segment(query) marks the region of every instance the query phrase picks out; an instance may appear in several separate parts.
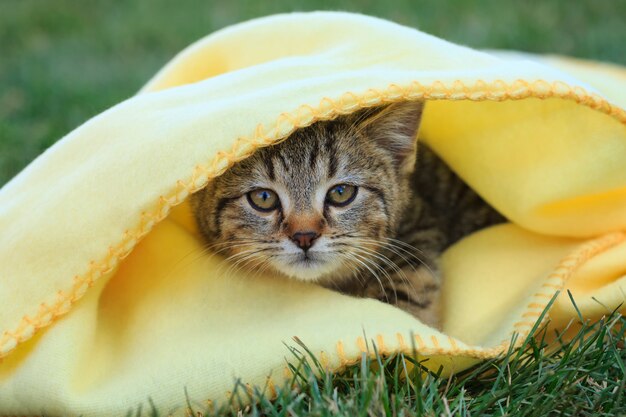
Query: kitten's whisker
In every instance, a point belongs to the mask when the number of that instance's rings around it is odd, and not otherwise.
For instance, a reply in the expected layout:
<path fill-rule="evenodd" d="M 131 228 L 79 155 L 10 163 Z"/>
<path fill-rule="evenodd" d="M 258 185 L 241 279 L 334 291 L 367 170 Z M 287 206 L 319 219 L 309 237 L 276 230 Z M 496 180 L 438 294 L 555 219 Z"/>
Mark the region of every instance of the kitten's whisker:
<path fill-rule="evenodd" d="M 353 264 L 354 271 L 353 274 L 358 281 L 361 286 L 365 287 L 366 283 L 366 281 L 364 275 L 364 271 L 355 264 Z"/>
<path fill-rule="evenodd" d="M 433 277 L 437 277 L 437 274 L 428 263 L 424 261 L 418 257 L 414 257 L 418 262 L 418 266 L 420 265 Z M 425 272 L 418 267 L 417 269 L 412 262 L 406 260 L 408 265 L 409 265 L 415 274 L 420 275 Z M 388 245 L 387 249 L 401 257 L 405 259 L 401 254 L 395 251 L 394 247 L 389 247 Z M 400 247 L 396 249 L 401 249 Z"/>
<path fill-rule="evenodd" d="M 266 248 L 258 249 L 250 249 L 238 252 L 231 255 L 225 258 L 224 264 L 228 266 L 227 270 L 225 271 L 224 275 L 230 274 L 234 268 L 240 261 L 244 260 L 248 257 L 254 255 L 258 251 L 264 251 Z"/>
<path fill-rule="evenodd" d="M 360 254 L 356 252 L 351 253 L 357 258 L 361 260 L 366 264 L 370 265 L 385 276 L 386 280 L 390 283 L 395 296 L 397 302 L 397 294 L 395 294 L 395 287 L 392 279 L 385 269 L 367 257 Z M 382 282 L 379 277 L 372 269 L 368 268 L 374 275 L 378 281 L 380 286 L 381 290 L 385 297 L 385 302 L 389 303 L 389 299 L 386 291 Z"/>
<path fill-rule="evenodd" d="M 365 276 L 366 271 L 359 263 L 358 259 L 356 259 L 351 253 L 349 259 L 351 261 L 351 265 L 355 270 L 352 274 L 356 273 L 356 276 L 359 282 L 364 291 L 367 287 L 368 283 L 368 281 Z M 370 275 L 372 275 L 371 273 L 370 271 Z M 377 278 L 375 275 L 373 276 Z M 378 280 L 379 282 L 380 284 L 380 280 Z"/>
<path fill-rule="evenodd" d="M 395 249 L 400 250 L 409 255 L 415 259 L 433 276 L 437 276 L 437 274 L 433 269 L 429 263 L 425 261 L 421 258 L 417 256 L 409 251 L 398 246 L 392 244 L 386 243 L 385 246 L 386 247 L 390 250 Z M 418 273 L 418 269 L 415 269 L 412 265 L 413 270 Z M 413 263 L 408 262 L 411 266 L 412 264 Z M 401 256 L 399 253 L 397 254 Z"/>
<path fill-rule="evenodd" d="M 206 253 L 204 248 L 200 248 L 200 250 L 196 249 L 190 251 L 182 257 L 175 262 L 168 270 L 165 277 L 168 277 L 179 269 L 183 269 L 189 265 L 195 263 L 199 259 L 203 257 Z M 193 256 L 190 260 L 189 258 Z"/>
<path fill-rule="evenodd" d="M 393 250 L 394 249 L 398 250 L 403 252 L 417 261 L 426 268 L 428 272 L 434 276 L 438 276 L 437 275 L 429 264 L 414 253 L 394 243 L 395 242 L 401 243 L 410 248 L 423 254 L 424 252 L 413 246 L 401 241 L 394 239 L 388 238 L 384 238 L 393 242 L 386 242 L 365 237 L 353 236 L 356 238 L 369 242 L 373 243 L 377 243 L 383 247 L 395 253 L 399 256 L 403 258 L 407 264 L 411 265 L 412 269 L 417 272 L 410 261 L 406 260 L 401 254 Z"/>
<path fill-rule="evenodd" d="M 361 251 L 369 255 L 374 257 L 390 267 L 399 275 L 408 282 L 408 279 L 405 274 L 403 270 L 394 262 L 389 258 L 382 253 L 378 253 L 368 248 L 363 245 L 357 248 Z"/>
<path fill-rule="evenodd" d="M 405 264 L 409 266 L 413 271 L 416 271 L 416 269 L 413 262 L 408 259 L 403 255 L 401 251 L 400 251 L 392 245 L 389 244 L 385 242 L 381 242 L 381 249 L 386 250 L 399 257 L 403 260 Z M 415 256 L 412 257 L 417 260 L 418 264 L 422 264 L 424 263 L 419 257 Z"/>
<path fill-rule="evenodd" d="M 386 263 L 388 265 L 395 271 L 396 275 L 400 278 L 401 282 L 405 283 L 411 292 L 406 295 L 410 296 L 415 293 L 416 297 L 419 292 L 412 282 L 407 276 L 405 272 L 394 262 L 388 258 L 381 254 L 371 253 L 369 254 Z M 416 270 L 409 262 L 409 265 L 412 269 L 415 274 L 419 275 L 420 271 Z M 396 303 L 397 301 L 397 293 L 396 295 Z"/>
<path fill-rule="evenodd" d="M 374 270 L 371 269 L 369 265 L 357 257 L 356 254 L 353 253 L 349 255 L 351 255 L 352 259 L 362 266 L 366 268 L 377 281 L 383 294 L 386 296 L 386 292 L 384 288 L 384 286 L 382 282 Z"/>
<path fill-rule="evenodd" d="M 416 271 L 414 264 L 402 254 L 401 250 L 402 251 L 409 256 L 417 260 L 418 264 L 422 264 L 427 267 L 426 263 L 420 258 L 414 254 L 400 247 L 396 247 L 396 246 L 388 242 L 380 241 L 369 239 L 361 239 L 359 240 L 371 243 L 377 243 L 381 249 L 386 250 L 396 255 L 402 259 L 413 271 Z"/>
<path fill-rule="evenodd" d="M 185 261 L 192 255 L 196 254 L 198 256 L 195 257 L 184 265 L 188 265 L 194 262 L 208 254 L 211 254 L 207 259 L 212 259 L 216 255 L 220 254 L 226 250 L 243 246 L 253 243 L 258 243 L 254 240 L 248 239 L 235 239 L 230 241 L 219 242 L 204 246 L 198 250 L 194 249 L 181 258 L 177 262 L 173 267 L 173 269 L 178 266 Z M 213 250 L 220 247 L 223 247 L 217 250 Z"/>
<path fill-rule="evenodd" d="M 187 267 L 202 259 L 207 261 L 229 248 L 223 248 L 217 251 L 213 251 L 210 246 L 218 246 L 216 245 L 212 245 L 208 246 L 204 246 L 200 248 L 195 248 L 187 253 L 182 257 L 175 262 L 166 272 L 166 278 L 174 274 L 176 271 L 183 270 Z M 229 242 L 222 242 L 221 245 L 229 244 Z"/>
<path fill-rule="evenodd" d="M 369 256 L 378 259 L 383 265 L 376 264 L 383 272 L 387 278 L 389 282 L 394 295 L 394 303 L 398 303 L 398 298 L 395 283 L 393 279 L 385 269 L 384 266 L 387 265 L 399 275 L 401 279 L 403 278 L 408 281 L 406 277 L 399 267 L 389 259 L 374 252 L 361 247 L 355 249 L 359 250 L 357 251 L 364 253 Z"/>
<path fill-rule="evenodd" d="M 262 255 L 257 255 L 255 260 L 259 262 L 255 267 L 254 265 L 254 272 L 252 276 L 250 277 L 254 278 L 257 278 L 258 276 L 263 274 L 271 265 L 269 259 L 273 257 L 273 255 L 267 255 L 261 256 Z"/>
<path fill-rule="evenodd" d="M 249 271 L 254 270 L 255 263 L 261 262 L 262 263 L 263 262 L 263 258 L 257 254 L 254 254 L 242 262 L 238 269 L 233 273 L 239 273 L 240 271 L 245 269 L 245 270 Z"/>
<path fill-rule="evenodd" d="M 403 256 L 401 252 L 398 252 L 396 248 L 392 245 L 386 242 L 370 239 L 358 238 L 360 243 L 373 243 L 377 244 L 380 249 L 386 249 L 400 257 L 401 259 L 415 271 L 413 263 Z M 354 245 L 343 242 L 337 242 L 329 245 L 330 246 L 345 246 L 352 247 Z M 420 263 L 423 263 L 423 261 L 414 255 L 410 254 Z M 402 249 L 401 247 L 397 249 Z"/>
<path fill-rule="evenodd" d="M 251 257 L 255 256 L 260 253 L 265 252 L 272 250 L 275 250 L 275 248 L 271 247 L 269 248 L 251 249 L 239 252 L 227 258 L 227 260 L 234 264 L 232 266 L 236 266 L 243 261 L 247 260 Z"/>
<path fill-rule="evenodd" d="M 362 271 L 358 266 L 351 262 L 349 262 L 353 260 L 348 256 L 351 254 L 342 254 L 342 257 L 340 258 L 340 262 L 344 265 L 348 266 L 349 268 L 353 269 L 352 275 L 351 276 L 358 280 L 359 284 L 360 284 L 365 287 L 365 281 L 363 280 Z M 342 283 L 337 283 L 337 287 L 340 284 Z M 346 263 L 343 262 L 346 261 Z"/>
<path fill-rule="evenodd" d="M 368 236 L 360 235 L 352 234 L 354 235 L 347 235 L 350 237 L 362 239 L 367 239 L 377 243 L 383 244 L 383 239 L 389 242 L 384 243 L 390 244 L 408 253 L 412 256 L 417 257 L 414 252 L 416 252 L 427 257 L 429 256 L 422 250 L 414 246 L 400 240 L 395 239 L 387 237 L 379 238 L 381 239 L 373 238 Z"/>
<path fill-rule="evenodd" d="M 388 241 L 386 244 L 399 250 L 400 250 L 418 260 L 433 276 L 437 275 L 433 270 L 430 264 L 426 261 L 420 257 L 416 255 L 413 251 L 415 251 L 422 255 L 427 259 L 434 259 L 434 254 L 429 255 L 424 251 L 420 249 L 405 242 L 396 239 L 390 238 L 384 238 Z M 400 244 L 402 244 L 405 248 L 401 247 Z"/>
<path fill-rule="evenodd" d="M 204 249 L 205 252 L 214 251 L 214 249 L 221 248 L 216 252 L 220 252 L 227 249 L 232 248 L 261 243 L 265 243 L 256 239 L 234 239 L 215 243 L 205 246 Z"/>
<path fill-rule="evenodd" d="M 269 258 L 271 258 L 271 254 L 269 257 L 267 257 L 264 259 L 265 261 L 257 271 L 257 275 L 255 275 L 256 278 L 256 276 L 264 274 L 267 269 L 271 267 L 271 262 L 270 264 Z"/>
<path fill-rule="evenodd" d="M 231 271 L 228 272 L 232 274 L 233 275 L 237 275 L 244 268 L 249 270 L 252 269 L 249 265 L 256 261 L 260 260 L 262 263 L 263 259 L 261 257 L 256 254 L 253 254 L 244 259 L 239 261 L 240 265 L 238 267 L 234 267 Z M 246 275 L 245 279 L 241 279 L 238 281 L 242 284 L 250 277 Z"/>
<path fill-rule="evenodd" d="M 350 277 L 358 281 L 359 284 L 363 287 L 365 287 L 365 283 L 362 278 L 362 272 L 360 267 L 354 263 L 351 257 L 351 253 L 336 253 L 339 257 L 339 263 L 344 267 L 352 271 Z M 341 291 L 342 285 L 349 281 L 345 276 L 343 280 L 333 280 L 326 285 L 331 284 L 336 290 Z"/>
<path fill-rule="evenodd" d="M 389 242 L 379 241 L 367 238 L 355 238 L 355 244 L 354 249 L 360 251 L 370 257 L 378 260 L 382 265 L 391 269 L 404 284 L 406 284 L 410 292 L 408 296 L 412 294 L 416 296 L 421 293 L 415 286 L 413 282 L 409 279 L 404 271 L 394 262 L 382 253 L 377 252 L 368 247 L 365 243 L 373 243 L 377 244 L 379 248 L 388 250 L 403 259 L 411 268 L 415 274 L 420 275 L 423 271 L 416 269 L 412 263 L 396 249 L 401 249 L 405 252 L 407 251 L 400 247 L 397 248 Z M 394 296 L 397 303 L 397 296 L 396 282 L 390 279 L 391 286 L 394 292 Z M 431 269 L 417 257 L 415 257 L 428 271 L 435 276 Z M 343 246 L 354 247 L 343 242 L 338 242 L 333 246 Z"/>
<path fill-rule="evenodd" d="M 396 239 L 388 237 L 384 237 L 383 239 L 394 243 L 394 244 L 403 246 L 411 250 L 417 251 L 419 253 L 425 256 L 427 256 L 427 254 L 422 250 L 401 240 Z"/>
<path fill-rule="evenodd" d="M 229 258 L 230 263 L 229 267 L 224 275 L 236 275 L 240 271 L 242 266 L 245 266 L 247 262 L 255 257 L 257 253 L 247 253 L 240 256 L 236 258 L 239 258 L 234 262 Z"/>
<path fill-rule="evenodd" d="M 232 262 L 245 255 L 258 251 L 267 251 L 276 249 L 276 247 L 257 248 L 253 246 L 253 244 L 275 242 L 272 240 L 248 239 L 239 239 L 235 241 L 238 243 L 233 246 L 232 241 L 222 242 L 213 246 L 226 246 L 215 252 L 216 254 L 227 250 L 250 247 L 250 248 L 233 254 L 226 257 L 216 272 L 222 275 L 222 268 L 226 265 L 230 266 L 223 274 L 227 275 L 233 272 Z"/>

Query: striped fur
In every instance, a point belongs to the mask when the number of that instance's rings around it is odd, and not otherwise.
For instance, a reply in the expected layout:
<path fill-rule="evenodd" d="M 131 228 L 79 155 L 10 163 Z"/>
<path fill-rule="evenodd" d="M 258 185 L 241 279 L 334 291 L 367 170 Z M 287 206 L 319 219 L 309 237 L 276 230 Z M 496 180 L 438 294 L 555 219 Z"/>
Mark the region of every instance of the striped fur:
<path fill-rule="evenodd" d="M 236 266 L 261 270 L 269 268 L 297 279 L 313 281 L 350 295 L 375 298 L 396 305 L 431 325 L 438 325 L 440 282 L 437 260 L 444 249 L 471 232 L 504 219 L 457 177 L 429 148 L 421 145 L 418 153 L 416 139 L 422 107 L 420 102 L 410 102 L 365 110 L 330 121 L 319 122 L 297 131 L 282 143 L 258 150 L 253 156 L 240 162 L 191 198 L 199 228 L 211 249 L 227 255 Z M 280 207 L 269 212 L 256 211 L 245 196 L 248 192 L 260 188 L 273 190 L 280 197 Z M 327 190 L 338 184 L 349 184 L 359 187 L 354 201 L 344 207 L 335 207 L 325 201 Z M 319 234 L 308 251 L 299 248 L 292 236 L 297 231 Z"/>

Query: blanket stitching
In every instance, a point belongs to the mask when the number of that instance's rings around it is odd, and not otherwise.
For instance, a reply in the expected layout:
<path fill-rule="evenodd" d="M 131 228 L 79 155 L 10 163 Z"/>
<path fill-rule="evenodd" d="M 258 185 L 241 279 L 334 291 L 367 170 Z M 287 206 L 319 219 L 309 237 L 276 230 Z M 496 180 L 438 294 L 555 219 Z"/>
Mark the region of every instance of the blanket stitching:
<path fill-rule="evenodd" d="M 324 120 L 362 108 L 382 103 L 409 100 L 447 99 L 451 100 L 494 101 L 515 100 L 533 97 L 542 99 L 555 98 L 570 100 L 606 114 L 626 125 L 626 111 L 610 103 L 595 93 L 590 94 L 583 88 L 578 86 L 572 87 L 560 81 L 550 83 L 543 80 L 532 81 L 516 80 L 509 85 L 502 80 L 496 80 L 490 85 L 482 80 L 477 80 L 471 87 L 457 79 L 448 88 L 441 80 L 425 86 L 415 80 L 404 88 L 396 84 L 390 84 L 383 90 L 369 89 L 360 94 L 346 92 L 336 100 L 326 97 L 321 100 L 317 108 L 307 105 L 300 106 L 292 113 L 283 112 L 277 119 L 272 134 L 267 135 L 263 126 L 258 124 L 252 139 L 239 137 L 228 152 L 219 152 L 212 158 L 209 168 L 199 165 L 195 167 L 188 183 L 178 180 L 168 196 L 158 196 L 154 211 L 141 213 L 138 228 L 124 232 L 122 240 L 108 248 L 107 254 L 98 262 L 91 260 L 85 273 L 73 276 L 73 286 L 66 292 L 60 290 L 51 305 L 42 302 L 35 317 L 23 316 L 15 330 L 5 330 L 0 338 L 0 359 L 6 356 L 20 344 L 29 339 L 40 329 L 47 326 L 67 312 L 75 302 L 81 298 L 94 281 L 109 273 L 127 256 L 138 243 L 157 223 L 165 218 L 173 206 L 182 203 L 188 195 L 204 187 L 209 179 L 220 175 L 233 164 L 251 155 L 256 148 L 285 140 L 291 132 L 319 120 Z"/>

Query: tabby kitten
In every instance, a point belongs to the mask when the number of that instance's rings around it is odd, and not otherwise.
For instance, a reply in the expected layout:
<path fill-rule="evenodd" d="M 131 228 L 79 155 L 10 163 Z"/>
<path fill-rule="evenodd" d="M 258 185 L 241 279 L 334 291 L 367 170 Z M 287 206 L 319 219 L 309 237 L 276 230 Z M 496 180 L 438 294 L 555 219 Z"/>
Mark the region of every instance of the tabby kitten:
<path fill-rule="evenodd" d="M 473 231 L 501 221 L 502 217 L 465 184 L 426 146 L 421 145 L 418 153 L 416 139 L 423 106 L 422 102 L 405 102 L 361 111 L 329 121 L 321 121 L 293 133 L 287 140 L 276 145 L 260 149 L 250 157 L 238 163 L 191 198 L 192 205 L 199 228 L 206 241 L 218 252 L 225 253 L 235 263 L 257 269 L 268 267 L 287 276 L 316 283 L 354 296 L 375 298 L 397 306 L 430 325 L 438 326 L 440 305 L 440 281 L 437 260 L 445 248 Z"/>

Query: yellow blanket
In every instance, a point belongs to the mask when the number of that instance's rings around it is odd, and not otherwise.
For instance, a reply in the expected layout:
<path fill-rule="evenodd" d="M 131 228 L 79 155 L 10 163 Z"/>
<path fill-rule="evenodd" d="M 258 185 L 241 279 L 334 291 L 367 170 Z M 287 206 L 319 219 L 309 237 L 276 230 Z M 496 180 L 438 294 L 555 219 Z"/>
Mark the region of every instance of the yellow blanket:
<path fill-rule="evenodd" d="M 433 369 L 443 365 L 447 374 L 507 350 L 512 333 L 526 334 L 556 291 L 569 287 L 585 317 L 595 318 L 619 306 L 626 299 L 626 73 L 622 68 L 579 61 L 477 52 L 383 20 L 343 13 L 308 13 L 267 17 L 219 31 L 184 50 L 148 83 L 141 93 L 86 122 L 49 149 L 0 191 L 0 400 L 0 414 L 119 415 L 151 399 L 162 413 L 184 413 L 186 390 L 193 404 L 224 398 L 237 376 L 251 385 L 279 384 L 285 377 L 286 342 L 297 336 L 333 370 L 358 360 L 365 347 L 364 333 L 386 354 L 410 350 L 413 343 Z M 205 256 L 185 202 L 188 196 L 242 158 L 289 135 L 294 129 L 365 107 L 405 100 L 427 100 L 421 135 L 466 181 L 512 221 L 465 238 L 444 255 L 445 314 L 443 331 L 428 328 L 404 312 L 377 301 L 346 297 L 319 287 L 271 276 L 221 275 L 218 258 Z M 566 295 L 561 294 L 549 314 L 554 326 L 563 326 L 577 315 Z"/>

